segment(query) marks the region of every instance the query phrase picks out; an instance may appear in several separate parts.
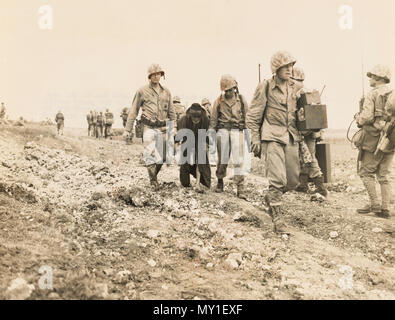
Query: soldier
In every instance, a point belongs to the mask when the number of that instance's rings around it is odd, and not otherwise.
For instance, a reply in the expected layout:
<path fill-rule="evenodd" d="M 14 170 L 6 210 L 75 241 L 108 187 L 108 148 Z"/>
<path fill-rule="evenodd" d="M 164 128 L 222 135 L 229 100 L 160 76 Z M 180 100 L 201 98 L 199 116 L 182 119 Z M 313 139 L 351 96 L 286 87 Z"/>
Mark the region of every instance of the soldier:
<path fill-rule="evenodd" d="M 198 136 L 198 130 L 202 129 L 207 130 L 209 129 L 209 121 L 204 108 L 197 103 L 193 103 L 187 111 L 186 115 L 182 116 L 177 125 L 178 130 L 187 129 L 191 130 L 193 132 L 195 140 L 194 139 L 193 161 L 191 162 L 188 158 L 186 163 L 181 164 L 180 169 L 180 180 L 183 187 L 190 187 L 190 177 L 191 173 L 198 181 L 196 182 L 200 183 L 208 188 L 211 186 L 211 170 L 206 151 L 207 147 L 207 140 L 203 146 L 199 145 Z M 206 152 L 206 158 L 204 163 L 199 163 L 199 154 L 202 152 Z M 183 156 L 187 158 L 187 150 L 185 150 Z M 184 137 L 183 142 L 187 141 L 186 137 Z M 178 137 L 176 135 L 176 141 L 179 141 Z M 201 188 L 197 185 L 198 190 Z"/>
<path fill-rule="evenodd" d="M 91 136 L 92 132 L 92 120 L 93 122 L 92 115 L 92 111 L 89 111 L 91 112 L 87 114 L 86 119 L 87 117 L 88 127 L 88 136 Z"/>
<path fill-rule="evenodd" d="M 105 138 L 110 137 L 111 140 L 111 131 L 114 120 L 114 116 L 113 113 L 108 110 L 110 109 L 106 109 L 105 118 L 105 125 L 104 134 Z"/>
<path fill-rule="evenodd" d="M 202 105 L 206 112 L 208 118 L 210 119 L 212 110 L 211 104 L 209 100 L 210 99 L 205 98 L 203 99 L 202 100 L 201 105 Z"/>
<path fill-rule="evenodd" d="M 93 137 L 98 138 L 98 132 L 97 121 L 98 115 L 96 110 L 93 110 L 92 113 L 92 123 Z"/>
<path fill-rule="evenodd" d="M 367 205 L 356 210 L 359 214 L 375 213 L 377 217 L 389 218 L 389 205 L 391 198 L 391 189 L 388 177 L 392 160 L 394 155 L 394 147 L 390 145 L 382 151 L 376 152 L 377 147 L 382 133 L 386 126 L 386 101 L 391 92 L 387 85 L 391 79 L 391 73 L 388 67 L 380 65 L 376 65 L 367 75 L 370 79 L 370 85 L 372 89 L 365 98 L 362 98 L 360 104 L 360 111 L 355 116 L 358 126 L 362 128 L 362 140 L 360 144 L 358 159 L 360 163 L 358 167 L 358 173 L 367 191 L 370 201 Z M 380 184 L 382 201 L 381 206 L 376 191 L 375 176 Z M 389 112 L 391 108 L 387 106 Z"/>
<path fill-rule="evenodd" d="M 59 135 L 63 135 L 64 121 L 64 116 L 61 112 L 60 109 L 56 115 L 55 120 L 55 121 L 57 124 L 57 132 Z"/>
<path fill-rule="evenodd" d="M 309 177 L 313 181 L 316 187 L 318 193 L 325 197 L 328 195 L 327 191 L 324 185 L 324 179 L 323 174 L 319 166 L 318 161 L 315 155 L 316 151 L 316 145 L 317 139 L 321 139 L 321 131 L 315 132 L 311 130 L 301 131 L 303 139 L 309 151 L 310 157 L 310 162 L 308 163 L 302 159 L 301 159 L 300 163 L 302 164 L 301 171 L 299 179 L 300 182 L 295 191 L 307 193 L 308 189 L 308 185 Z M 301 88 L 296 95 L 298 97 L 302 91 L 303 92 L 305 76 L 303 70 L 294 66 L 293 70 L 293 74 L 291 78 L 295 83 L 296 88 Z M 302 158 L 302 153 L 300 151 L 300 158 Z"/>
<path fill-rule="evenodd" d="M 269 181 L 269 190 L 265 198 L 266 203 L 269 207 L 269 213 L 272 218 L 275 231 L 281 233 L 290 233 L 283 219 L 282 200 L 283 193 L 297 186 L 299 179 L 299 149 L 298 144 L 301 139 L 296 126 L 296 91 L 295 84 L 291 79 L 293 66 L 297 61 L 288 53 L 280 50 L 271 57 L 271 68 L 273 77 L 259 84 L 255 92 L 247 117 L 247 127 L 251 129 L 252 141 L 252 152 L 256 155 L 262 154 L 265 164 L 266 176 Z"/>
<path fill-rule="evenodd" d="M 176 96 L 173 99 L 173 103 L 176 114 L 176 118 L 177 122 L 181 117 L 185 115 L 185 108 L 181 103 L 180 97 Z"/>
<path fill-rule="evenodd" d="M 105 121 L 104 116 L 102 112 L 99 112 L 98 116 L 97 114 L 97 138 L 102 138 L 103 136 L 103 131 L 105 123 Z"/>
<path fill-rule="evenodd" d="M 133 136 L 133 129 L 134 122 L 139 112 L 142 107 L 141 121 L 143 125 L 143 139 L 144 151 L 143 156 L 149 175 L 151 185 L 155 190 L 159 190 L 159 185 L 157 180 L 157 176 L 166 158 L 166 128 L 171 132 L 168 138 L 169 143 L 173 142 L 175 133 L 174 122 L 176 119 L 176 115 L 172 100 L 170 91 L 160 84 L 160 78 L 166 74 L 158 64 L 152 64 L 148 70 L 148 74 L 149 84 L 141 88 L 137 91 L 133 100 L 131 111 L 128 116 L 127 122 L 123 136 L 129 138 Z M 168 120 L 168 128 L 166 125 Z"/>
<path fill-rule="evenodd" d="M 2 101 L 1 105 L 0 114 L 0 119 L 1 119 L 5 118 L 6 111 L 4 103 Z"/>
<path fill-rule="evenodd" d="M 232 153 L 235 172 L 233 180 L 237 186 L 237 196 L 242 199 L 246 199 L 246 195 L 244 189 L 244 173 L 242 169 L 244 165 L 244 140 L 245 116 L 248 110 L 248 105 L 244 97 L 239 94 L 237 81 L 230 75 L 223 75 L 220 81 L 220 89 L 224 92 L 214 103 L 210 121 L 210 129 L 217 130 L 217 141 L 218 159 L 216 175 L 218 180 L 215 192 L 223 192 L 224 186 L 223 179 L 226 175 L 227 168 L 230 154 Z"/>
<path fill-rule="evenodd" d="M 122 118 L 123 124 L 124 129 L 126 126 L 129 110 L 126 106 L 124 109 L 123 107 L 123 109 L 120 116 Z"/>

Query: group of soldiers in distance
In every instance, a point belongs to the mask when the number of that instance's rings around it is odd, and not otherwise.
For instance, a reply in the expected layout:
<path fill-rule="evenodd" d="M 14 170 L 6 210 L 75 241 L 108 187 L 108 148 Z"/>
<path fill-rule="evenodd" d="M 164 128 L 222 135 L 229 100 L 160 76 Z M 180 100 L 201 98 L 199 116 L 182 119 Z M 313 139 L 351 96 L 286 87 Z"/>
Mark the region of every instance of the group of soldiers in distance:
<path fill-rule="evenodd" d="M 112 126 L 114 122 L 114 114 L 107 109 L 105 113 L 92 110 L 87 114 L 88 130 L 88 135 L 97 138 L 111 138 L 112 134 Z"/>

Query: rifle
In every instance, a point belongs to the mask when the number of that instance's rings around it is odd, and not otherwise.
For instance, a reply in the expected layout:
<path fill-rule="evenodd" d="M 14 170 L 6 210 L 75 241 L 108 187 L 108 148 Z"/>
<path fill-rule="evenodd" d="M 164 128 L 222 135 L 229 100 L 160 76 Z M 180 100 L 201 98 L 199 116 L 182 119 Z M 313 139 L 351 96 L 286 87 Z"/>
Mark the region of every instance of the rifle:
<path fill-rule="evenodd" d="M 390 137 L 395 127 L 395 120 L 393 120 L 389 122 L 388 121 L 381 133 L 379 141 L 376 149 L 374 153 L 374 155 L 377 155 L 380 151 L 383 152 L 387 147 L 389 145 L 390 141 L 389 137 Z"/>

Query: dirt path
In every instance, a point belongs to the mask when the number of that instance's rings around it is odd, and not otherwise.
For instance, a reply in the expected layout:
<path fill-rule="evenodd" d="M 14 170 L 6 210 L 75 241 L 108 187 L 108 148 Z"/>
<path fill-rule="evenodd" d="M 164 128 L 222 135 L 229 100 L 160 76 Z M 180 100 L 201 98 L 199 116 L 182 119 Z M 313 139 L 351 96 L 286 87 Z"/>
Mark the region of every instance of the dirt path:
<path fill-rule="evenodd" d="M 122 299 L 395 299 L 394 240 L 395 224 L 393 218 L 386 220 L 354 214 L 354 209 L 366 198 L 354 171 L 355 153 L 348 151 L 345 143 L 332 144 L 335 182 L 328 187 L 332 190 L 329 200 L 323 203 L 311 202 L 308 195 L 290 193 L 286 195 L 286 219 L 293 232 L 288 238 L 273 234 L 271 221 L 261 203 L 268 184 L 257 169 L 247 177 L 248 201 L 237 199 L 231 178 L 226 180 L 225 192 L 221 194 L 210 192 L 199 194 L 192 189 L 179 188 L 178 166 L 164 166 L 158 177 L 164 188 L 156 194 L 150 190 L 146 170 L 140 163 L 141 143 L 126 146 L 122 140 L 96 140 L 85 136 L 85 130 L 66 130 L 66 135 L 60 138 L 53 134 L 54 128 L 31 126 L 27 128 L 0 127 L 0 298 L 10 297 L 7 289 L 13 279 L 20 277 L 35 286 L 29 298 L 89 299 L 93 298 Z M 41 290 L 38 285 L 41 275 L 38 271 L 43 264 L 53 269 L 53 290 Z"/>

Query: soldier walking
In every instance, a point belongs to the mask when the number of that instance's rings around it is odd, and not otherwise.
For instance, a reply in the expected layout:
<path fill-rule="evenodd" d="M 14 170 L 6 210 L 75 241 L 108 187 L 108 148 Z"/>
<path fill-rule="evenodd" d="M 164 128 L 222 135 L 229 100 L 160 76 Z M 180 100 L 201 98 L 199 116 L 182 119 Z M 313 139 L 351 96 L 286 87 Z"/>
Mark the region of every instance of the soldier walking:
<path fill-rule="evenodd" d="M 151 185 L 155 190 L 159 190 L 159 184 L 157 180 L 157 176 L 166 158 L 166 138 L 168 139 L 169 143 L 174 142 L 176 113 L 173 105 L 170 91 L 160 84 L 160 78 L 166 74 L 158 64 L 152 64 L 148 70 L 148 74 L 149 84 L 144 86 L 137 91 L 134 97 L 131 110 L 128 116 L 127 122 L 123 136 L 130 139 L 133 135 L 134 123 L 141 107 L 142 108 L 141 121 L 143 125 L 143 140 L 144 150 L 143 157 L 148 173 Z M 166 128 L 170 134 L 166 137 Z"/>
<path fill-rule="evenodd" d="M 245 116 L 248 110 L 248 105 L 244 97 L 239 94 L 237 81 L 230 75 L 223 75 L 220 81 L 220 88 L 224 93 L 217 98 L 214 104 L 210 120 L 210 129 L 217 130 L 217 143 L 218 159 L 216 175 L 218 180 L 215 192 L 223 192 L 224 188 L 224 178 L 226 174 L 228 164 L 231 152 L 234 166 L 234 176 L 233 180 L 237 187 L 237 195 L 239 198 L 246 199 L 244 187 L 244 177 L 246 173 L 243 170 L 245 154 L 244 143 L 244 130 L 246 127 L 245 120 Z"/>
<path fill-rule="evenodd" d="M 63 135 L 64 123 L 64 116 L 60 110 L 59 110 L 57 114 L 56 113 L 55 121 L 57 124 L 57 131 L 58 135 Z"/>
<path fill-rule="evenodd" d="M 112 112 L 109 111 L 109 109 L 106 109 L 105 118 L 105 125 L 104 134 L 105 138 L 110 137 L 111 139 L 111 131 L 114 120 L 114 116 Z"/>
<path fill-rule="evenodd" d="M 97 138 L 102 138 L 103 136 L 104 121 L 104 117 L 102 112 L 99 112 L 98 116 L 97 117 Z"/>
<path fill-rule="evenodd" d="M 247 114 L 247 127 L 251 130 L 252 140 L 252 152 L 256 155 L 262 154 L 265 164 L 266 176 L 269 181 L 269 190 L 265 198 L 274 226 L 274 230 L 279 233 L 290 233 L 283 219 L 282 198 L 283 193 L 296 187 L 299 181 L 299 148 L 300 134 L 296 127 L 296 91 L 295 85 L 291 78 L 293 66 L 297 61 L 286 51 L 279 51 L 271 57 L 271 68 L 273 77 L 260 83 L 256 90 L 249 110 Z"/>
<path fill-rule="evenodd" d="M 205 98 L 203 98 L 201 102 L 202 107 L 205 109 L 208 119 L 210 119 L 212 110 L 212 107 L 210 102 L 209 99 Z"/>
<path fill-rule="evenodd" d="M 328 194 L 327 190 L 324 185 L 324 177 L 316 157 L 316 146 L 317 140 L 321 138 L 321 131 L 305 130 L 307 131 L 301 131 L 302 137 L 308 149 L 311 156 L 310 162 L 308 163 L 302 159 L 303 157 L 301 152 L 300 155 L 301 171 L 299 179 L 300 182 L 295 191 L 307 193 L 308 191 L 308 185 L 309 177 L 315 185 L 317 192 L 326 197 Z M 305 75 L 302 69 L 294 66 L 293 70 L 293 74 L 291 78 L 295 83 L 296 88 L 300 87 L 299 93 L 304 89 L 304 85 Z M 297 92 L 297 98 L 299 95 Z"/>
<path fill-rule="evenodd" d="M 393 107 L 388 103 L 386 111 L 386 101 L 393 101 L 387 97 L 392 93 L 387 84 L 391 81 L 391 73 L 389 68 L 381 65 L 376 65 L 367 75 L 370 79 L 370 85 L 372 89 L 365 98 L 361 99 L 360 106 L 360 111 L 355 116 L 358 125 L 362 130 L 362 137 L 360 144 L 358 159 L 358 173 L 367 191 L 370 200 L 368 204 L 361 208 L 357 209 L 357 213 L 364 214 L 372 212 L 378 217 L 389 218 L 389 206 L 391 198 L 391 188 L 388 177 L 395 150 L 394 133 L 390 134 L 390 143 L 382 151 L 376 152 L 377 147 L 384 130 L 388 133 L 388 126 L 386 126 L 386 120 L 390 120 L 394 118 Z M 381 205 L 377 195 L 375 178 L 377 178 L 381 189 Z"/>
<path fill-rule="evenodd" d="M 86 119 L 87 117 L 88 129 L 88 136 L 91 136 L 92 132 L 92 120 L 93 122 L 92 115 L 92 111 L 89 111 L 91 112 L 87 114 Z"/>
<path fill-rule="evenodd" d="M 181 101 L 179 97 L 178 96 L 174 96 L 173 101 L 174 108 L 176 113 L 176 121 L 178 122 L 181 117 L 185 115 L 185 108 L 181 103 Z"/>
<path fill-rule="evenodd" d="M 124 109 L 123 107 L 123 109 L 120 116 L 122 119 L 124 129 L 126 126 L 129 110 L 126 106 Z"/>

